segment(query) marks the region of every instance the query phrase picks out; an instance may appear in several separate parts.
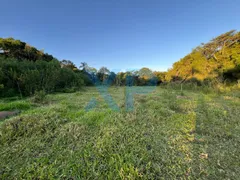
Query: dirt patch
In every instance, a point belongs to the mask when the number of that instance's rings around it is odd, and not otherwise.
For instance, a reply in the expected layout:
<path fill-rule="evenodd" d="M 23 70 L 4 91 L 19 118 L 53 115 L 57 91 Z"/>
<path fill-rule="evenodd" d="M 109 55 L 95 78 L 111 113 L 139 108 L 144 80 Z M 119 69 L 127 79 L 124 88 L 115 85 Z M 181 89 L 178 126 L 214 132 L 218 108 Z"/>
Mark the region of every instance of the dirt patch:
<path fill-rule="evenodd" d="M 0 119 L 2 119 L 13 116 L 20 114 L 20 111 L 16 110 L 17 111 L 0 111 Z"/>
<path fill-rule="evenodd" d="M 192 98 L 185 96 L 181 96 L 179 95 L 175 97 L 178 99 L 190 99 Z"/>

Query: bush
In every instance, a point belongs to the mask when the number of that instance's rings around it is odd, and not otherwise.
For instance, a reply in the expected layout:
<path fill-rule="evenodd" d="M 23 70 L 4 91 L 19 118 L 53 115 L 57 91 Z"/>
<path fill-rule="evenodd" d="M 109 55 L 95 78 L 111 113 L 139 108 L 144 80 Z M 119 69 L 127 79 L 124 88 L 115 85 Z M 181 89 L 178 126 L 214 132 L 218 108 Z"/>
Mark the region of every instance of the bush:
<path fill-rule="evenodd" d="M 67 88 L 74 88 L 78 89 L 82 87 L 88 79 L 81 71 L 75 71 L 66 67 L 61 67 L 60 62 L 56 60 L 46 61 L 42 60 L 38 60 L 35 62 L 25 60 L 19 61 L 16 59 L 4 58 L 0 56 L 0 95 L 9 97 L 10 96 L 14 96 L 18 94 L 25 96 L 30 96 L 36 94 L 34 93 L 43 89 L 48 93 L 52 92 L 61 91 Z"/>
<path fill-rule="evenodd" d="M 46 99 L 46 92 L 42 90 L 40 91 L 35 92 L 35 94 L 33 98 L 33 102 L 38 103 L 43 103 Z"/>

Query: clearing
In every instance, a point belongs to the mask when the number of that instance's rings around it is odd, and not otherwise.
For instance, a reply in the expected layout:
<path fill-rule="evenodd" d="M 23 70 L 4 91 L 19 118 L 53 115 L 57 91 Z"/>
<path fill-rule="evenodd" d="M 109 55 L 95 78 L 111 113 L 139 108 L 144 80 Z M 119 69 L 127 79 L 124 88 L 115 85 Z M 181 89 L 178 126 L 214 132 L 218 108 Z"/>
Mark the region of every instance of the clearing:
<path fill-rule="evenodd" d="M 186 91 L 182 92 L 175 90 L 157 87 L 146 95 L 140 94 L 134 96 L 134 108 L 130 111 L 126 111 L 125 87 L 112 87 L 107 89 L 120 110 L 116 111 L 109 107 L 105 100 L 94 86 L 75 93 L 49 94 L 42 103 L 34 103 L 31 98 L 23 99 L 0 99 L 0 111 L 9 111 L 17 109 L 23 111 L 20 115 L 6 119 L 0 121 L 0 179 L 80 179 L 191 179 L 238 179 L 240 175 L 240 110 L 240 99 L 238 94 L 231 93 L 225 94 L 217 94 L 213 93 L 205 94 L 200 91 Z M 90 102 L 93 97 L 95 101 Z"/>

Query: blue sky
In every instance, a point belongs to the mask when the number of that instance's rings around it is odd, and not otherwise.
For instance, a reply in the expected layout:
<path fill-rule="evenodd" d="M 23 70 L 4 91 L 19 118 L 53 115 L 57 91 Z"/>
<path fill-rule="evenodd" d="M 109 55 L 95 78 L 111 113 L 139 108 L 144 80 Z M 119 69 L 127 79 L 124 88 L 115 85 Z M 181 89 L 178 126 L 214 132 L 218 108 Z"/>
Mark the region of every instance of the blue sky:
<path fill-rule="evenodd" d="M 81 62 L 86 62 L 91 66 L 98 68 L 105 66 L 114 71 L 147 67 L 155 70 L 166 70 L 171 67 L 173 63 L 183 57 L 202 42 L 206 42 L 216 36 L 232 29 L 240 30 L 240 0 L 197 0 L 193 1 L 187 0 L 125 0 L 70 0 L 66 1 L 58 0 L 41 0 L 36 1 L 30 0 L 7 0 L 0 3 L 1 8 L 0 15 L 0 37 L 13 37 L 26 42 L 53 55 L 60 60 L 65 59 L 72 60 L 78 67 Z"/>

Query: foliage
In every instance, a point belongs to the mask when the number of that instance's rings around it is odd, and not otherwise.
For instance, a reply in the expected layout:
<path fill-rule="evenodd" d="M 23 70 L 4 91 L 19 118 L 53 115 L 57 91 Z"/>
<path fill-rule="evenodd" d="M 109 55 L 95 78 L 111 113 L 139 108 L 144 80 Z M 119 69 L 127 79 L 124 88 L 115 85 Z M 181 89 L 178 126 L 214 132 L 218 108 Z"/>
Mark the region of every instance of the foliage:
<path fill-rule="evenodd" d="M 239 69 L 240 63 L 240 33 L 235 31 L 230 31 L 223 34 L 213 39 L 208 43 L 202 45 L 196 48 L 189 54 L 176 63 L 174 63 L 172 69 L 169 70 L 166 75 L 166 81 L 184 81 L 188 79 L 195 78 L 201 81 L 205 79 L 212 79 L 220 77 L 223 83 L 226 80 L 236 82 L 240 77 L 240 67 Z"/>
<path fill-rule="evenodd" d="M 37 91 L 43 90 L 48 93 L 56 91 L 60 91 L 61 89 L 73 87 L 79 88 L 84 85 L 84 80 L 83 73 L 79 72 L 75 72 L 75 71 L 66 67 L 61 67 L 59 61 L 54 60 L 47 62 L 48 61 L 39 60 L 35 62 L 29 61 L 20 61 L 13 59 L 11 59 L 0 57 L 0 67 L 2 71 L 2 75 L 0 79 L 0 83 L 4 85 L 2 92 L 2 96 L 7 96 L 10 89 L 11 90 L 15 91 L 22 95 L 33 95 Z M 15 94 L 13 93 L 11 96 Z"/>
<path fill-rule="evenodd" d="M 240 80 L 240 33 L 232 30 L 219 36 L 204 44 L 203 43 L 177 62 L 173 64 L 173 67 L 166 72 L 153 71 L 146 67 L 141 68 L 140 70 L 115 73 L 110 71 L 107 67 L 102 67 L 98 70 L 89 66 L 86 62 L 82 62 L 79 68 L 70 60 L 64 60 L 60 61 L 40 51 L 24 42 L 12 38 L 0 39 L 0 96 L 14 96 L 16 93 L 22 96 L 34 95 L 35 92 L 43 90 L 47 93 L 59 91 L 64 92 L 73 92 L 80 89 L 84 85 L 88 86 L 93 85 L 103 85 L 108 86 L 112 85 L 121 86 L 155 86 L 160 84 L 171 83 L 184 84 L 190 86 L 201 86 L 211 88 L 215 88 L 223 85 L 232 86 Z M 171 84 L 168 86 L 174 86 Z"/>
<path fill-rule="evenodd" d="M 20 102 L 18 99 L 17 101 L 5 102 L 1 102 L 0 100 L 0 111 L 4 111 L 19 110 L 27 110 L 31 108 L 31 104 L 27 101 L 20 100 Z"/>
<path fill-rule="evenodd" d="M 43 103 L 46 98 L 46 92 L 42 90 L 41 91 L 35 92 L 33 99 L 33 102 L 38 103 Z"/>
<path fill-rule="evenodd" d="M 63 67 L 65 68 L 72 69 L 70 70 L 76 71 L 77 69 L 77 68 L 74 63 L 69 60 L 63 60 L 60 62 L 62 69 Z"/>
<path fill-rule="evenodd" d="M 91 84 L 89 78 L 81 71 L 69 60 L 63 60 L 60 62 L 52 56 L 40 51 L 24 42 L 10 38 L 0 38 L 0 92 L 0 96 L 14 96 L 17 94 L 21 96 L 26 96 L 33 95 L 39 91 L 44 91 L 48 93 L 57 91 L 61 91 L 66 88 L 78 90 L 82 86 L 86 83 L 87 85 Z"/>
<path fill-rule="evenodd" d="M 51 61 L 53 58 L 54 60 L 53 56 L 38 50 L 34 47 L 33 47 L 26 43 L 19 40 L 16 40 L 12 38 L 0 38 L 0 56 L 1 56 L 18 59 L 19 60 L 23 60 L 36 61 L 40 59 L 46 61 Z M 2 50 L 2 54 L 1 52 Z"/>

